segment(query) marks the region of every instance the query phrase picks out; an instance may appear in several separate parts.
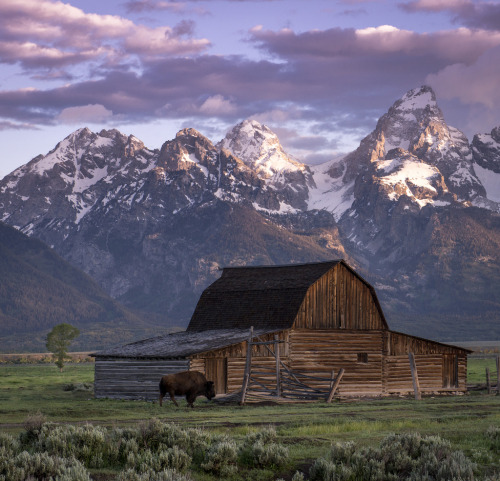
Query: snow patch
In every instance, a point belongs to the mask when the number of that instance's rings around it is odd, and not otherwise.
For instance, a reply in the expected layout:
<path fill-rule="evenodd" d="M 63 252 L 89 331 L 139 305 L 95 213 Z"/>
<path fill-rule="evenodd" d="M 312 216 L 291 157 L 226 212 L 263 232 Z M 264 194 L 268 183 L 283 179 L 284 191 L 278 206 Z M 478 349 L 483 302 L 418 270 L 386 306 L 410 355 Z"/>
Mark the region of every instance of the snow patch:
<path fill-rule="evenodd" d="M 474 171 L 476 175 L 486 191 L 486 197 L 490 200 L 496 202 L 500 202 L 500 173 L 496 173 L 490 170 L 486 169 L 475 163 L 473 166 Z"/>
<path fill-rule="evenodd" d="M 404 110 L 410 110 L 423 109 L 429 105 L 434 106 L 437 104 L 433 98 L 431 90 L 411 90 L 402 97 L 401 102 L 397 109 Z"/>
<path fill-rule="evenodd" d="M 430 181 L 440 174 L 437 168 L 422 162 L 410 160 L 400 161 L 399 169 L 395 171 L 391 171 L 389 175 L 380 177 L 381 182 L 387 185 L 395 186 L 398 184 L 402 184 L 407 185 L 406 182 L 409 181 L 416 186 L 425 188 L 436 192 L 436 189 L 432 185 Z M 382 169 L 391 168 L 395 164 L 390 164 L 384 165 L 388 162 L 393 162 L 394 159 L 390 161 L 381 161 Z"/>
<path fill-rule="evenodd" d="M 288 204 L 285 203 L 280 201 L 280 205 L 279 209 L 267 209 L 258 205 L 257 203 L 253 202 L 252 204 L 255 210 L 265 212 L 269 214 L 290 214 L 290 213 L 294 214 L 299 212 L 301 211 L 295 208 L 294 208 Z"/>
<path fill-rule="evenodd" d="M 73 191 L 79 193 L 83 192 L 91 187 L 101 180 L 105 178 L 108 174 L 108 169 L 106 165 L 104 168 L 99 168 L 89 171 L 92 177 L 85 177 L 80 173 L 75 180 Z"/>
<path fill-rule="evenodd" d="M 329 169 L 334 165 L 340 163 L 343 158 L 339 158 L 320 165 L 311 167 L 311 169 L 316 188 L 310 188 L 308 202 L 308 210 L 318 209 L 327 211 L 333 214 L 334 218 L 338 221 L 343 214 L 351 207 L 354 201 L 354 192 L 353 194 L 354 181 L 347 184 L 343 182 L 343 175 L 335 179 L 328 174 Z"/>

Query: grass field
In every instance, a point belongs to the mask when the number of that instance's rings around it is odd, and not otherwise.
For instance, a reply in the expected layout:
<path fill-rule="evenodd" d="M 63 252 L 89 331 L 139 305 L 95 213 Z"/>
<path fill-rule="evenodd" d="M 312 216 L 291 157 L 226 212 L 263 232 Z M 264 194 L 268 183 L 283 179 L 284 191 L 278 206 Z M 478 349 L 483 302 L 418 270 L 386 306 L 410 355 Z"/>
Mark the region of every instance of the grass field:
<path fill-rule="evenodd" d="M 24 430 L 23 423 L 30 414 L 41 412 L 49 422 L 66 423 L 90 423 L 103 426 L 136 426 L 145 420 L 156 419 L 172 422 L 184 427 L 201 427 L 211 432 L 239 438 L 269 425 L 275 425 L 280 441 L 290 449 L 290 460 L 282 477 L 304 467 L 327 452 L 332 442 L 354 441 L 361 446 L 376 446 L 387 434 L 418 432 L 423 435 L 438 435 L 450 441 L 453 447 L 461 450 L 478 465 L 479 475 L 500 476 L 500 452 L 491 450 L 484 433 L 492 426 L 500 429 L 500 396 L 477 393 L 462 396 L 430 397 L 417 401 L 409 398 L 362 401 L 345 401 L 328 404 L 322 402 L 305 404 L 226 406 L 208 402 L 203 398 L 198 399 L 193 410 L 188 410 L 184 400 L 177 409 L 169 401 L 161 409 L 157 403 L 136 401 L 102 400 L 93 399 L 92 391 L 64 390 L 70 385 L 93 382 L 93 363 L 68 364 L 62 373 L 53 365 L 0 365 L 0 431 L 16 434 Z M 495 373 L 494 359 L 474 359 L 469 364 L 469 383 L 485 383 L 485 366 Z M 261 470 L 240 479 L 278 479 L 277 474 Z M 93 479 L 106 480 L 115 479 L 113 473 L 95 471 Z M 197 473 L 196 479 L 218 479 L 206 474 Z"/>

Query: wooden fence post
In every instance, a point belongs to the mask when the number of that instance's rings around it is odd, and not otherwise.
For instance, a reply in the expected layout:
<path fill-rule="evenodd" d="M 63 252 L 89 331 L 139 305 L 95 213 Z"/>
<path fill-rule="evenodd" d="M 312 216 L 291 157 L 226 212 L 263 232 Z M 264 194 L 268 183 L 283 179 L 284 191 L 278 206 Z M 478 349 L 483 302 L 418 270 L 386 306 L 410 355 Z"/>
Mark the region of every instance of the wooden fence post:
<path fill-rule="evenodd" d="M 414 391 L 416 400 L 420 400 L 421 398 L 420 387 L 419 385 L 418 374 L 414 356 L 415 355 L 411 352 L 408 353 L 409 358 L 410 366 L 412 377 Z"/>
<path fill-rule="evenodd" d="M 331 389 L 327 399 L 327 403 L 331 403 L 331 402 L 341 380 L 345 372 L 343 368 L 341 368 L 337 377 Z"/>
<path fill-rule="evenodd" d="M 249 338 L 247 342 L 247 356 L 246 360 L 244 377 L 241 396 L 240 405 L 243 405 L 245 402 L 246 392 L 248 388 L 249 380 L 250 376 L 251 360 L 252 349 L 253 331 L 253 325 L 250 330 Z"/>
<path fill-rule="evenodd" d="M 496 358 L 496 362 L 497 378 L 497 382 L 496 387 L 497 391 L 497 395 L 500 395 L 500 356 L 497 355 Z"/>
<path fill-rule="evenodd" d="M 276 362 L 276 387 L 277 397 L 281 397 L 281 390 L 280 369 L 280 359 L 279 342 L 278 335 L 275 334 L 274 337 L 275 356 Z"/>
<path fill-rule="evenodd" d="M 491 389 L 490 372 L 489 367 L 486 367 L 486 377 L 487 393 L 490 394 L 491 394 Z"/>

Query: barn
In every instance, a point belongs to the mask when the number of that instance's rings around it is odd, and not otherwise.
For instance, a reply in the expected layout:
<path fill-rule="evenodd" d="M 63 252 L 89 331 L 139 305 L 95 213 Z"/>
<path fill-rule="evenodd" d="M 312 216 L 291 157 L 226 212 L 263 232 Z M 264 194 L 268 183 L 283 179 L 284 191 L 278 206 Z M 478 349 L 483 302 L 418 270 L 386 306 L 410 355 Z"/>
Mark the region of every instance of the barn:
<path fill-rule="evenodd" d="M 306 398 L 328 394 L 335 378 L 339 378 L 336 394 L 340 396 L 376 396 L 421 393 L 456 393 L 466 391 L 467 349 L 412 336 L 390 330 L 373 287 L 343 260 L 280 266 L 224 267 L 221 276 L 202 293 L 186 331 L 156 337 L 95 353 L 95 396 L 128 399 L 157 399 L 159 378 L 164 374 L 187 370 L 202 371 L 215 385 L 217 394 L 240 393 L 247 373 L 251 380 L 249 390 L 292 398 Z M 342 369 L 342 380 L 338 375 Z"/>

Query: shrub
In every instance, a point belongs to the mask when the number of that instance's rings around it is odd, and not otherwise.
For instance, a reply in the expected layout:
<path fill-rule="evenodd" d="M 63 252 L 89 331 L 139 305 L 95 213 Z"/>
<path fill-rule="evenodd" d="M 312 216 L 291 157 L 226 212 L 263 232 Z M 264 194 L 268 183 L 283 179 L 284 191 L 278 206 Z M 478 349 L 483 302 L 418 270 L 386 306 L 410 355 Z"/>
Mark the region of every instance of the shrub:
<path fill-rule="evenodd" d="M 3 449 L 5 453 L 18 453 L 20 449 L 20 444 L 18 440 L 12 436 L 7 433 L 0 432 L 0 449 Z"/>
<path fill-rule="evenodd" d="M 97 468 L 104 466 L 105 460 L 109 458 L 109 450 L 110 446 L 107 437 L 107 429 L 89 424 L 82 426 L 57 426 L 45 424 L 39 434 L 37 446 L 40 451 L 45 451 L 51 454 L 63 457 L 74 457 L 84 463 L 86 467 Z"/>
<path fill-rule="evenodd" d="M 486 432 L 486 436 L 490 443 L 490 449 L 497 451 L 500 451 L 500 427 L 496 426 L 490 426 Z"/>
<path fill-rule="evenodd" d="M 382 440 L 379 449 L 361 448 L 356 448 L 355 443 L 333 444 L 327 459 L 318 459 L 310 469 L 310 481 L 344 481 L 361 479 L 368 481 L 396 481 L 402 479 L 409 481 L 457 480 L 464 481 L 474 480 L 473 470 L 474 464 L 460 451 L 452 451 L 450 443 L 437 436 L 422 437 L 418 434 L 406 434 L 402 435 L 391 435 Z"/>
<path fill-rule="evenodd" d="M 291 480 L 292 481 L 304 481 L 304 476 L 302 472 L 296 471 Z M 275 481 L 285 481 L 282 477 Z"/>
<path fill-rule="evenodd" d="M 152 470 L 157 472 L 170 469 L 180 472 L 186 471 L 191 463 L 191 457 L 184 451 L 175 446 L 172 448 L 160 449 L 156 452 L 146 449 L 134 454 L 133 452 L 128 452 L 126 467 L 135 469 L 137 472 L 142 473 Z"/>
<path fill-rule="evenodd" d="M 31 479 L 37 480 L 54 479 L 58 481 L 90 481 L 90 476 L 82 464 L 74 458 L 67 459 L 56 456 L 52 456 L 45 452 L 32 454 L 25 451 L 13 457 L 6 458 L 0 454 L 0 481 L 25 481 Z"/>
<path fill-rule="evenodd" d="M 94 387 L 92 383 L 70 383 L 64 385 L 63 388 L 64 391 L 89 392 L 93 392 Z"/>
<path fill-rule="evenodd" d="M 166 423 L 154 419 L 146 423 L 140 425 L 138 442 L 140 447 L 148 448 L 153 451 L 157 451 L 160 446 L 168 448 L 178 447 L 191 456 L 197 463 L 201 463 L 204 459 L 204 454 L 208 449 L 213 440 L 213 436 L 199 428 L 183 429 L 172 423 Z"/>
<path fill-rule="evenodd" d="M 192 478 L 188 475 L 184 475 L 177 472 L 173 470 L 166 470 L 159 472 L 149 470 L 143 473 L 137 473 L 134 469 L 129 469 L 119 474 L 117 481 L 192 481 Z"/>
<path fill-rule="evenodd" d="M 286 447 L 275 443 L 277 437 L 275 428 L 272 425 L 258 432 L 252 433 L 245 436 L 243 446 L 240 452 L 240 458 L 242 462 L 251 466 L 266 467 L 276 467 L 284 465 L 288 459 L 289 453 Z"/>
<path fill-rule="evenodd" d="M 205 454 L 205 462 L 201 464 L 202 469 L 219 476 L 228 476 L 236 472 L 236 465 L 238 454 L 238 450 L 235 441 L 226 438 L 222 438 L 211 445 Z"/>
<path fill-rule="evenodd" d="M 253 465 L 261 467 L 275 467 L 282 466 L 288 459 L 288 450 L 285 446 L 274 443 L 265 444 L 261 441 L 257 441 L 246 450 Z"/>
<path fill-rule="evenodd" d="M 38 411 L 39 412 L 29 414 L 25 420 L 23 424 L 25 430 L 22 434 L 20 440 L 23 445 L 27 445 L 31 444 L 35 440 L 36 440 L 43 427 L 46 422 L 46 418 L 42 413 Z"/>
<path fill-rule="evenodd" d="M 270 425 L 270 426 L 264 428 L 258 431 L 251 433 L 247 434 L 244 439 L 244 443 L 248 445 L 254 444 L 255 442 L 259 441 L 264 444 L 268 444 L 276 441 L 277 437 L 276 430 L 274 426 Z"/>

